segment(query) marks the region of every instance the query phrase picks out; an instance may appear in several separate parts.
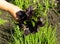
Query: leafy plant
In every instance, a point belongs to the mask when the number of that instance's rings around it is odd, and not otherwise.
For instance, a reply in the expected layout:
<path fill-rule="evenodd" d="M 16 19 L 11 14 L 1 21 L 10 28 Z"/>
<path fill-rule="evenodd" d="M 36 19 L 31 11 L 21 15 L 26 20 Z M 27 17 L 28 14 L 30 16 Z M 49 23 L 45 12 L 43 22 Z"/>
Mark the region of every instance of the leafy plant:
<path fill-rule="evenodd" d="M 56 31 L 56 27 L 52 27 L 52 25 L 49 25 L 48 22 L 47 13 L 50 8 L 50 7 L 54 7 L 53 4 L 54 6 L 54 1 L 50 3 L 49 4 L 50 0 L 44 0 L 40 3 L 41 0 L 12 0 L 13 3 L 18 6 L 22 9 L 24 10 L 30 6 L 32 5 L 34 7 L 35 11 L 35 15 L 33 15 L 31 19 L 33 19 L 35 19 L 33 20 L 37 22 L 37 18 L 40 17 L 44 17 L 42 18 L 46 17 L 45 24 L 43 27 L 39 27 L 39 31 L 36 33 L 32 34 L 32 33 L 26 36 L 23 34 L 25 32 L 21 31 L 20 30 L 18 26 L 16 26 L 14 31 L 14 35 L 12 35 L 13 37 L 13 41 L 11 41 L 11 44 L 56 44 L 56 37 L 55 33 Z M 36 24 L 31 20 L 29 21 L 31 21 L 33 26 Z M 27 23 L 26 21 L 25 23 Z M 52 3 L 52 4 L 51 5 L 51 3 Z"/>

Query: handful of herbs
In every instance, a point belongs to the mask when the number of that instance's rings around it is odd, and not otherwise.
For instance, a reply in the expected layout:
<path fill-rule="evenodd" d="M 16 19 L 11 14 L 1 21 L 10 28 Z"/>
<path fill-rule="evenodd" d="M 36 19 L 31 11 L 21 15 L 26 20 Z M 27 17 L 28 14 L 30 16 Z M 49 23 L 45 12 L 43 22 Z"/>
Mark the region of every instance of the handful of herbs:
<path fill-rule="evenodd" d="M 43 19 L 41 17 L 37 17 L 37 21 L 36 22 L 33 18 L 32 20 L 32 16 L 34 16 L 36 12 L 36 11 L 37 10 L 32 8 L 34 7 L 30 6 L 24 11 L 20 11 L 16 13 L 18 18 L 19 18 L 18 22 L 20 23 L 18 24 L 22 31 L 23 30 L 24 30 L 24 34 L 27 35 L 30 33 L 34 33 L 38 32 L 40 26 L 44 26 L 43 22 L 42 24 Z M 34 25 L 33 27 L 32 23 L 33 21 Z M 31 21 L 32 21 L 32 22 L 31 23 Z"/>

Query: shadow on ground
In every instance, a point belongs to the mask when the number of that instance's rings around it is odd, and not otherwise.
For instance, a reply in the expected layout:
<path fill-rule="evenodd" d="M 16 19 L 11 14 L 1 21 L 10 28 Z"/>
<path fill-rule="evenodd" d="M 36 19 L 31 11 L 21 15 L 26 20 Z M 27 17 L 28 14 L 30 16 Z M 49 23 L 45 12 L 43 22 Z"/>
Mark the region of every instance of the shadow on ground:
<path fill-rule="evenodd" d="M 13 18 L 9 15 L 10 14 L 4 11 L 3 10 L 1 15 L 0 13 L 0 18 L 4 20 L 7 20 L 7 22 L 3 23 L 5 24 L 0 25 L 0 44 L 8 44 L 10 39 L 12 35 L 13 27 L 14 24 L 11 22 L 13 22 Z"/>

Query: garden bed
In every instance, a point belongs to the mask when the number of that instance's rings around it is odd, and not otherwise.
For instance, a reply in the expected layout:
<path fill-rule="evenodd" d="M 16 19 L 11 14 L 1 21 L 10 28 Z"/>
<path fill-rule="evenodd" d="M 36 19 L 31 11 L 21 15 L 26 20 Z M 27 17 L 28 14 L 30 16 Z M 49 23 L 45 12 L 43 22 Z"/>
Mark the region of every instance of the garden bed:
<path fill-rule="evenodd" d="M 6 21 L 7 22 L 1 21 L 5 23 L 3 24 L 1 24 L 0 27 L 0 44 L 8 44 L 13 33 L 12 31 L 14 30 L 14 22 L 13 24 L 14 21 L 12 17 L 13 16 L 8 15 L 10 14 L 4 11 L 3 10 L 1 14 L 0 12 L 0 18 Z M 56 12 L 57 11 L 58 13 L 60 10 L 59 11 L 60 7 L 58 7 L 58 10 L 57 8 L 55 12 L 55 9 L 49 9 L 48 14 L 47 12 L 48 16 L 48 21 L 51 26 L 52 24 L 52 27 L 55 27 L 57 24 L 56 38 L 57 36 L 57 44 L 60 44 L 60 33 L 59 35 L 60 31 L 60 14 L 59 16 L 60 12 L 58 15 Z M 43 29 L 41 32 L 44 31 Z M 47 34 L 46 31 L 45 34 Z M 42 41 L 44 39 L 43 37 Z M 59 5 L 59 4 L 58 3 L 58 5 Z M 48 31 L 49 33 L 49 30 Z M 51 30 L 50 29 L 50 31 L 51 31 Z M 46 40 L 47 42 L 47 39 Z M 23 42 L 24 42 L 24 41 L 23 40 Z M 46 42 L 46 44 L 47 44 L 47 43 Z"/>

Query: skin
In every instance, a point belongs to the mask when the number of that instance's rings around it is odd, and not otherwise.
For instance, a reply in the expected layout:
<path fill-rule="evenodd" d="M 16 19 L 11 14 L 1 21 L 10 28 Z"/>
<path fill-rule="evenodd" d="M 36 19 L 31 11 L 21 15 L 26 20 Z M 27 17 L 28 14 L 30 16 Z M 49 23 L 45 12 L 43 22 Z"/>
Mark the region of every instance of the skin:
<path fill-rule="evenodd" d="M 22 11 L 23 11 L 23 10 L 16 6 L 4 0 L 0 0 L 0 9 L 4 10 L 10 13 L 10 14 L 18 23 L 18 19 L 19 19 L 16 14 L 17 12 Z"/>
<path fill-rule="evenodd" d="M 17 17 L 16 13 L 23 10 L 20 9 L 20 8 L 4 0 L 0 0 L 0 9 L 4 10 L 10 13 L 10 15 L 12 15 L 15 20 L 18 21 L 19 18 Z M 27 29 L 25 25 L 23 25 L 24 30 L 25 32 L 23 33 L 27 34 L 31 33 L 30 32 L 28 27 Z M 32 8 L 28 9 L 27 15 L 28 13 L 29 15 L 33 13 L 29 13 L 33 10 L 29 10 Z M 30 27 L 31 29 L 36 29 L 31 27 Z M 28 25 L 32 26 L 29 24 L 28 24 Z M 34 31 L 35 31 L 36 30 L 34 30 Z"/>
<path fill-rule="evenodd" d="M 4 0 L 0 0 L 0 9 L 4 10 L 10 13 L 17 22 L 18 18 L 16 14 L 18 11 L 22 11 L 23 10 L 18 7 Z"/>

